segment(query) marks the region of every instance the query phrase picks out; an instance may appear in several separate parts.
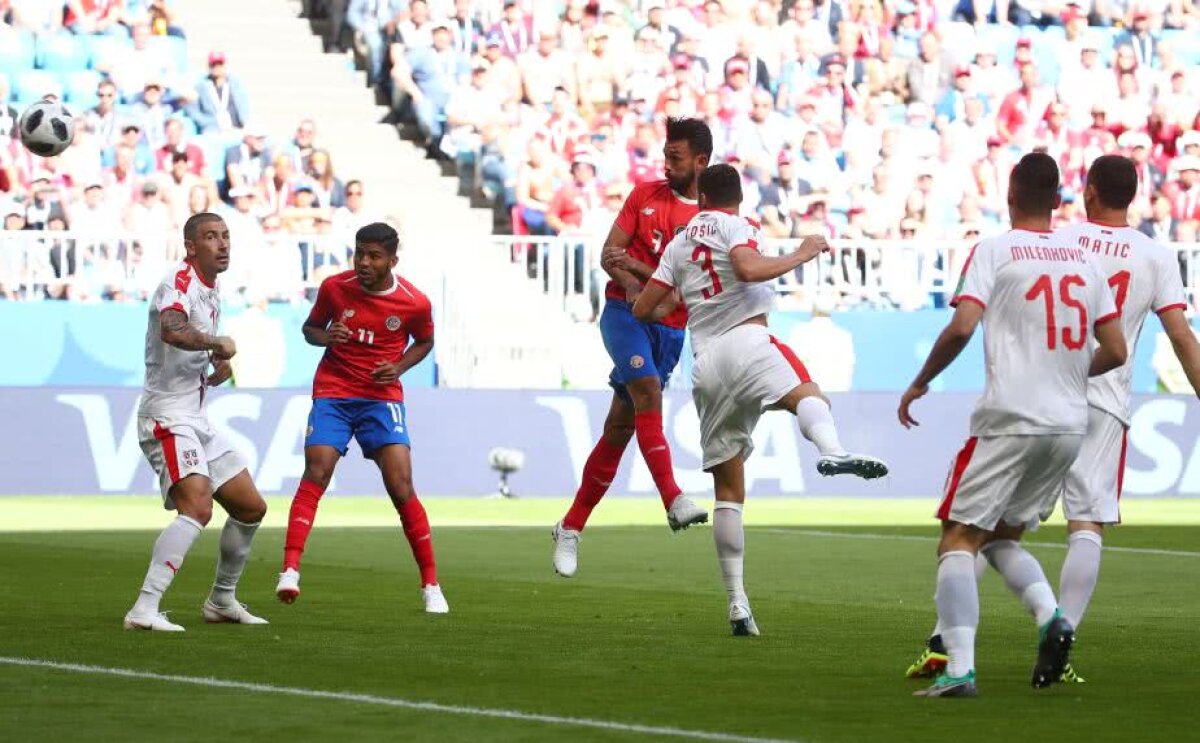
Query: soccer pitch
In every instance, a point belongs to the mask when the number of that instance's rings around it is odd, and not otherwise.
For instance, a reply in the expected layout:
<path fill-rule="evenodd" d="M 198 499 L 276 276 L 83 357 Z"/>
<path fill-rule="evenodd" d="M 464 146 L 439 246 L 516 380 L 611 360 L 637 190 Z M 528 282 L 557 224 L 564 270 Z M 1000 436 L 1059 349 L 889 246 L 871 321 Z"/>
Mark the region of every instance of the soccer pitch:
<path fill-rule="evenodd" d="M 962 701 L 913 699 L 919 684 L 901 678 L 933 622 L 934 534 L 930 499 L 874 501 L 757 500 L 747 505 L 747 586 L 763 636 L 731 638 L 708 526 L 671 535 L 654 500 L 611 499 L 601 506 L 582 543 L 580 573 L 569 581 L 552 574 L 549 527 L 565 507 L 562 500 L 427 499 L 450 616 L 423 615 L 414 566 L 393 512 L 383 499 L 326 499 L 308 547 L 301 600 L 289 608 L 276 603 L 272 593 L 282 545 L 286 499 L 272 499 L 239 595 L 273 623 L 268 627 L 206 626 L 198 611 L 211 578 L 218 531 L 210 526 L 190 555 L 163 604 L 189 630 L 181 635 L 123 632 L 119 624 L 142 579 L 154 534 L 167 519 L 153 498 L 0 498 L 0 580 L 8 602 L 0 626 L 0 739 L 257 739 L 624 740 L 669 737 L 714 740 L 924 740 L 952 735 L 982 740 L 1194 739 L 1194 669 L 1200 662 L 1193 618 L 1200 612 L 1200 504 L 1188 501 L 1131 502 L 1124 507 L 1128 525 L 1110 533 L 1101 579 L 1073 660 L 1088 683 L 1035 692 L 1028 686 L 1037 630 L 994 573 L 983 578 L 978 660 L 980 699 Z M 1052 524 L 1030 537 L 1054 584 L 1061 561 L 1063 528 Z"/>

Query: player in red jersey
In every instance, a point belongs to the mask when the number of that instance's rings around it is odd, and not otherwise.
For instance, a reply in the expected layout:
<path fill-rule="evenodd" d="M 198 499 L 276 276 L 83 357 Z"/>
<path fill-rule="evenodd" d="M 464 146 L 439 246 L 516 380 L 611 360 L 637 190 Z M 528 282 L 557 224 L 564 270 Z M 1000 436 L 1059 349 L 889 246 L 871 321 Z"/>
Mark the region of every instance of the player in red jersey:
<path fill-rule="evenodd" d="M 351 436 L 356 439 L 364 455 L 377 463 L 387 491 L 399 515 L 420 573 L 425 612 L 446 613 L 450 610 L 438 583 L 429 522 L 412 484 L 410 446 L 400 377 L 428 355 L 434 343 L 430 300 L 406 280 L 392 273 L 397 263 L 398 233 L 387 224 L 375 223 L 357 231 L 353 269 L 327 278 L 321 285 L 313 308 L 303 327 L 306 342 L 327 348 L 314 376 L 313 401 L 305 441 L 305 471 L 291 507 L 285 545 L 284 568 L 275 591 L 281 601 L 291 604 L 299 595 L 299 563 L 321 499 L 340 457 L 345 456 Z"/>
<path fill-rule="evenodd" d="M 682 307 L 654 324 L 641 323 L 633 316 L 630 306 L 657 267 L 665 245 L 697 214 L 697 178 L 712 156 L 712 133 L 704 122 L 695 118 L 668 119 L 664 151 L 666 179 L 638 185 L 627 199 L 606 240 L 603 267 L 612 278 L 606 288 L 606 304 L 600 319 L 601 336 L 615 366 L 609 378 L 614 394 L 601 437 L 585 463 L 580 486 L 568 513 L 554 528 L 554 568 L 561 576 L 570 577 L 576 572 L 578 543 L 589 515 L 607 491 L 630 439 L 635 437 L 660 494 L 670 528 L 677 531 L 708 520 L 708 512 L 683 495 L 674 477 L 669 448 L 663 431 L 662 391 L 682 352 L 687 315 Z"/>

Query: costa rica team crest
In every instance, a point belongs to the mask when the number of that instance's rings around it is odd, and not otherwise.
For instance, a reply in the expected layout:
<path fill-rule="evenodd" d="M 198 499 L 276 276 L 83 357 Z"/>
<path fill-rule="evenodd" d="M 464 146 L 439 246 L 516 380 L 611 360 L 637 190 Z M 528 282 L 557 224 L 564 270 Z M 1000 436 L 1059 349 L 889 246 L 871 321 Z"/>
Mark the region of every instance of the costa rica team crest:
<path fill-rule="evenodd" d="M 630 366 L 634 369 L 639 369 L 643 367 L 645 363 L 645 361 L 643 357 L 639 355 L 633 355 L 630 360 Z"/>
<path fill-rule="evenodd" d="M 388 330 L 394 332 L 399 330 L 401 326 L 401 319 L 397 316 L 389 316 L 386 320 L 385 325 Z"/>

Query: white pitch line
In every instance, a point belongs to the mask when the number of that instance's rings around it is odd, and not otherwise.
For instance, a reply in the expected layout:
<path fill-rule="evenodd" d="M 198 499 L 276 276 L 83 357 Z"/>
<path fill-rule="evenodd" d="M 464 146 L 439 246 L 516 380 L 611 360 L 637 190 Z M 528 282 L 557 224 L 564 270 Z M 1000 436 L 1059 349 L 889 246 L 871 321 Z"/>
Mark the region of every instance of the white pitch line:
<path fill-rule="evenodd" d="M 135 679 L 317 699 L 321 699 L 446 714 L 520 721 L 567 727 L 588 728 L 616 732 L 731 743 L 801 743 L 796 740 L 761 738 L 706 731 L 623 723 L 602 720 L 530 713 L 514 710 L 463 706 L 347 692 L 339 692 L 255 683 L 224 679 L 166 674 L 131 669 L 96 666 L 29 658 L 0 656 L 0 665 L 42 668 L 82 674 L 112 676 Z"/>
<path fill-rule="evenodd" d="M 937 537 L 931 537 L 903 534 L 889 534 L 829 531 L 802 529 L 762 528 L 748 527 L 749 530 L 768 533 L 817 537 L 874 540 L 907 541 L 933 543 L 938 541 Z M 1162 549 L 1112 546 L 1106 546 L 1102 548 L 1106 552 L 1192 558 L 1200 558 L 1200 552 Z M 1066 545 L 1062 543 L 1030 542 L 1021 542 L 1027 546 L 1054 549 L 1066 549 Z"/>

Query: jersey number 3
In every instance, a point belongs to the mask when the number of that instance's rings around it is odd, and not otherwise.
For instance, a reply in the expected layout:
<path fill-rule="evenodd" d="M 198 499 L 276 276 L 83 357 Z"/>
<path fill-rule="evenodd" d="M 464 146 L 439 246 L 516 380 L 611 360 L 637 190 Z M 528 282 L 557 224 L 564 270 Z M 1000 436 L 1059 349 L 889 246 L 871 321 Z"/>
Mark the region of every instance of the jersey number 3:
<path fill-rule="evenodd" d="M 698 244 L 694 250 L 691 258 L 692 261 L 700 263 L 701 269 L 707 273 L 711 282 L 711 287 L 702 290 L 702 295 L 705 300 L 710 299 L 720 294 L 723 290 L 720 279 L 713 266 L 712 257 L 712 248 Z"/>
<path fill-rule="evenodd" d="M 1068 326 L 1061 329 L 1062 344 L 1069 350 L 1081 350 L 1086 343 L 1088 320 L 1086 307 L 1082 302 L 1071 295 L 1071 289 L 1076 286 L 1085 286 L 1085 280 L 1080 275 L 1066 275 L 1061 277 L 1058 288 L 1059 301 L 1064 305 L 1075 310 L 1078 316 L 1078 325 L 1077 336 Z M 1047 347 L 1052 350 L 1056 349 L 1059 333 L 1055 313 L 1055 298 L 1051 276 L 1043 274 L 1037 280 L 1024 297 L 1030 301 L 1036 301 L 1040 295 L 1044 301 L 1046 317 L 1046 335 Z"/>

